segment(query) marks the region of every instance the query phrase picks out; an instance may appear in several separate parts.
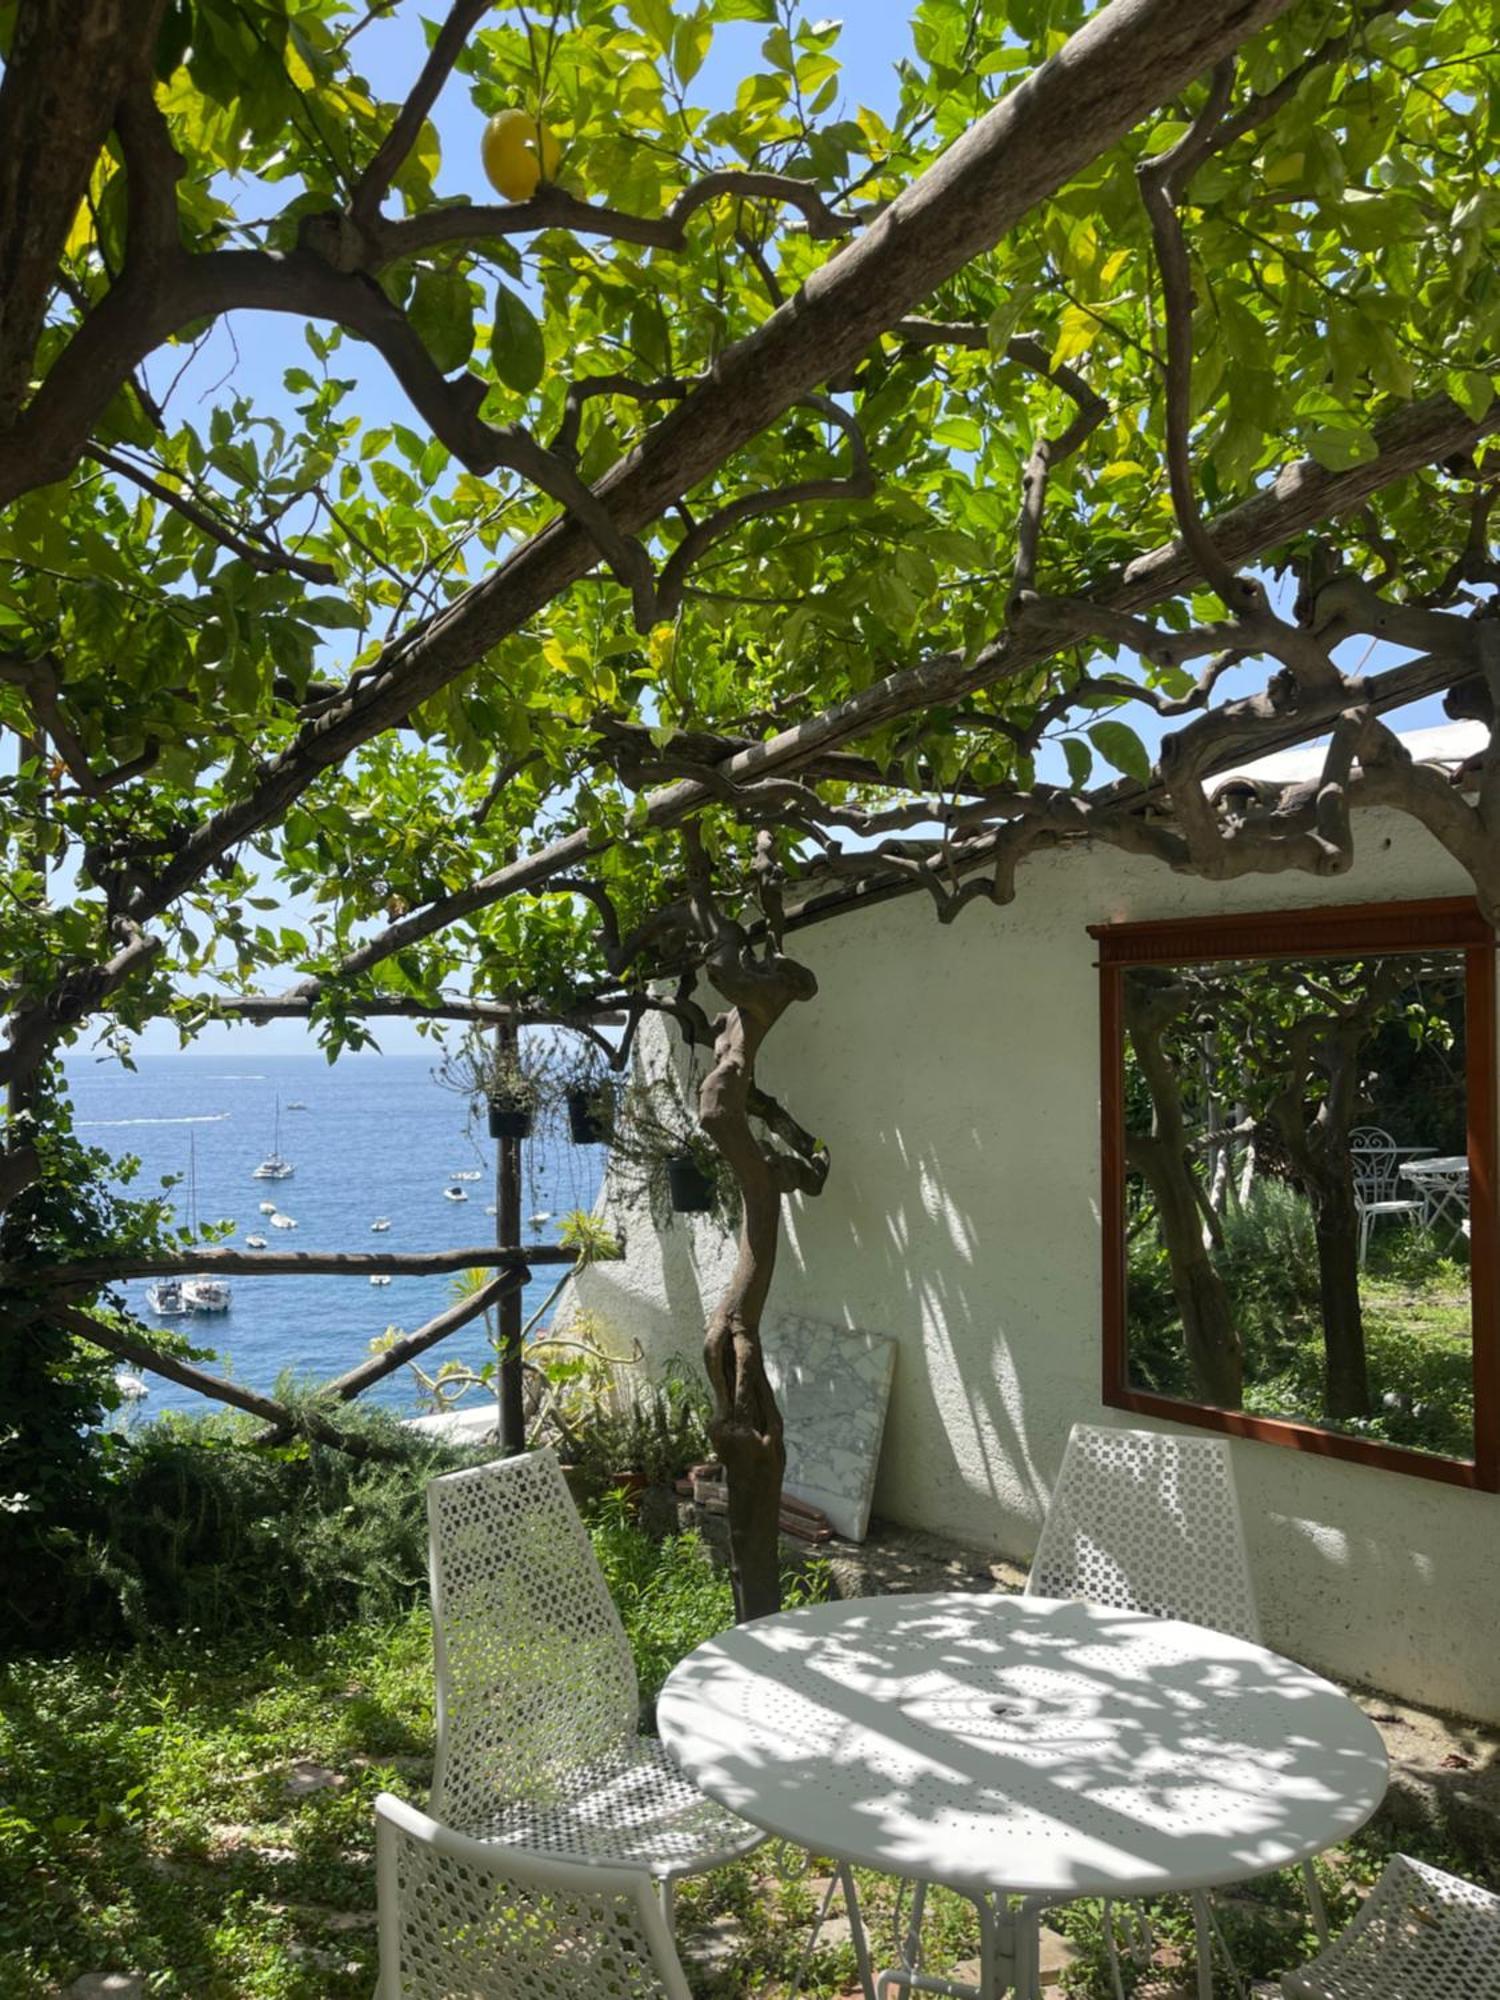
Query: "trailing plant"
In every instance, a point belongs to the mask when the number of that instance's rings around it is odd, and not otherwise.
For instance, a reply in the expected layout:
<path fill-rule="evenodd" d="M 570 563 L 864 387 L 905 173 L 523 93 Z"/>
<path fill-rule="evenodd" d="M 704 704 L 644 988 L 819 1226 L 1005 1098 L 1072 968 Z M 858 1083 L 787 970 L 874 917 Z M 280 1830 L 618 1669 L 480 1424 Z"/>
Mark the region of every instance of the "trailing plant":
<path fill-rule="evenodd" d="M 488 1104 L 512 1112 L 537 1116 L 557 1095 L 559 1072 L 556 1056 L 547 1043 L 532 1035 L 515 1046 L 507 1046 L 477 1029 L 465 1034 L 457 1044 L 446 1050 L 440 1063 L 432 1072 L 434 1082 L 466 1100 L 473 1116 Z"/>
<path fill-rule="evenodd" d="M 627 1200 L 644 1199 L 656 1227 L 670 1227 L 674 1216 L 670 1172 L 674 1162 L 689 1162 L 709 1185 L 711 1214 L 720 1227 L 730 1231 L 738 1226 L 741 1209 L 740 1189 L 731 1168 L 701 1126 L 675 1071 L 669 1065 L 652 1074 L 634 1077 L 622 1095 L 616 1115 L 610 1158 L 611 1186 Z"/>

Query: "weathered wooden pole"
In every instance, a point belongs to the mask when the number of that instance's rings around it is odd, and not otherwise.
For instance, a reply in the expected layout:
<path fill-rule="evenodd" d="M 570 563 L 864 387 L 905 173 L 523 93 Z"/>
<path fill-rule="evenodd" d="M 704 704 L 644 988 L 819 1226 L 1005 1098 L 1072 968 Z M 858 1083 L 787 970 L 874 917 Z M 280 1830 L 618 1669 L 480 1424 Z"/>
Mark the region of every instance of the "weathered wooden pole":
<path fill-rule="evenodd" d="M 499 1350 L 499 1444 L 503 1456 L 519 1455 L 525 1448 L 524 1385 L 522 1343 L 523 1309 L 522 1288 L 512 1287 L 503 1292 L 498 1304 Z M 497 1241 L 501 1244 L 518 1241 L 521 1218 L 522 1140 L 503 1136 L 497 1141 L 496 1200 Z M 503 1023 L 496 1027 L 496 1050 L 515 1061 L 519 1053 L 519 1031 L 513 1023 Z"/>

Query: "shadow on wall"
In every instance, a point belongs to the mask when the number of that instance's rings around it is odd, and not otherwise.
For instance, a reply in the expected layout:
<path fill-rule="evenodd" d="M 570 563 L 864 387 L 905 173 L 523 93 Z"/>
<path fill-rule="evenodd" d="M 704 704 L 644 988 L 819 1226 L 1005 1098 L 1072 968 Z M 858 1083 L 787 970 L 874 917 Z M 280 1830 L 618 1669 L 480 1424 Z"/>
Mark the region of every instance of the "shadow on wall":
<path fill-rule="evenodd" d="M 1032 1552 L 1072 1422 L 1117 1420 L 1101 1405 L 1097 993 L 1083 884 L 1039 910 L 937 931 L 925 909 L 889 905 L 863 925 L 833 926 L 806 939 L 821 992 L 780 1024 L 762 1059 L 762 1081 L 829 1143 L 833 1169 L 822 1197 L 790 1201 L 768 1319 L 782 1312 L 895 1336 L 899 1355 L 875 1498 L 875 1512 L 1024 1562 Z M 1233 1450 L 1269 1642 L 1317 1666 L 1474 1713 L 1500 1714 L 1500 1689 L 1480 1657 L 1500 1648 L 1494 1607 L 1483 1613 L 1491 1636 L 1476 1635 L 1472 1588 L 1493 1498 L 1245 1441 Z M 733 1245 L 700 1218 L 680 1217 L 659 1233 L 641 1204 L 626 1210 L 627 1260 L 580 1274 L 577 1297 L 661 1366 L 673 1354 L 699 1366 L 704 1318 L 730 1273 Z"/>

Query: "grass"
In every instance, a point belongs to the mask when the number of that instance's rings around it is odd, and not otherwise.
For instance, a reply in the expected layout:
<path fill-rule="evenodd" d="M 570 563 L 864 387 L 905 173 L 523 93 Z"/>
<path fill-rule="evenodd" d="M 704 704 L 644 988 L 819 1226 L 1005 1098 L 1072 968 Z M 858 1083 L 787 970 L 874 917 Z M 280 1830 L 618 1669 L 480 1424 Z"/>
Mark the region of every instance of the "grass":
<path fill-rule="evenodd" d="M 1225 1243 L 1215 1256 L 1228 1289 L 1245 1353 L 1244 1408 L 1254 1414 L 1285 1417 L 1448 1456 L 1470 1458 L 1474 1449 L 1474 1398 L 1469 1269 L 1458 1246 L 1453 1252 L 1416 1229 L 1388 1225 L 1375 1230 L 1359 1282 L 1373 1412 L 1366 1418 L 1334 1421 L 1324 1416 L 1322 1320 L 1310 1208 L 1304 1198 L 1279 1183 L 1262 1183 L 1249 1206 L 1224 1217 Z M 1148 1229 L 1131 1244 L 1128 1315 L 1132 1380 L 1163 1393 L 1196 1399 L 1165 1256 Z"/>
<path fill-rule="evenodd" d="M 12 1664 L 0 1678 L 0 2000 L 49 2000 L 82 1972 L 139 1972 L 151 1995 L 202 2000 L 367 2000 L 374 1978 L 372 1803 L 381 1788 L 424 1801 L 433 1753 L 431 1630 L 425 1610 L 293 1641 L 182 1640 Z M 795 1972 L 830 1865 L 772 1844 L 748 1859 L 682 1886 L 678 1922 L 697 2000 L 780 1999 Z M 693 1536 L 651 1544 L 616 1507 L 594 1529 L 636 1648 L 647 1695 L 676 1658 L 729 1620 L 727 1586 Z M 1245 1972 L 1259 1976 L 1294 1962 L 1312 1947 L 1297 1879 L 1278 1875 L 1226 1898 L 1221 1913 Z M 923 1935 L 928 1968 L 952 1973 L 978 1954 L 974 1912 L 960 1896 L 935 1891 Z M 1066 1990 L 1100 1999 L 1110 1993 L 1097 1906 L 1079 1905 L 1055 1919 L 1079 1953 Z M 1386 1856 L 1382 1836 L 1373 1833 L 1330 1857 L 1323 1870 L 1336 1921 L 1353 1911 L 1355 1886 L 1372 1880 Z M 900 1916 L 898 1884 L 860 1871 L 859 1886 L 878 1961 L 887 1964 Z M 846 1931 L 838 1924 L 811 1964 L 806 1992 L 830 1997 L 855 1990 L 855 1960 Z M 1185 1905 L 1167 1903 L 1153 1911 L 1160 1962 L 1190 1968 L 1192 1931 Z M 1432 1850 L 1429 1857 L 1452 1867 L 1463 1859 Z"/>

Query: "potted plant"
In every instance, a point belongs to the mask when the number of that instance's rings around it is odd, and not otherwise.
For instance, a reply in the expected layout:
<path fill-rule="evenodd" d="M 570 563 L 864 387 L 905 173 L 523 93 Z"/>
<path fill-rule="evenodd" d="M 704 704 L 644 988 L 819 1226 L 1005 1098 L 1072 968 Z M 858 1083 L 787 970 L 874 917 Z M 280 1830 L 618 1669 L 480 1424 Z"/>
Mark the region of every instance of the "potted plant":
<path fill-rule="evenodd" d="M 733 1226 L 738 1214 L 738 1189 L 731 1170 L 700 1127 L 674 1074 L 666 1072 L 633 1082 L 619 1103 L 613 1141 L 613 1172 L 618 1185 L 646 1192 L 655 1218 L 662 1223 L 677 1214 L 713 1214 L 726 1226 Z"/>
<path fill-rule="evenodd" d="M 564 1073 L 563 1094 L 571 1140 L 578 1145 L 608 1144 L 613 1136 L 617 1103 L 616 1081 L 601 1059 L 596 1048 L 590 1045 L 576 1063 Z"/>
<path fill-rule="evenodd" d="M 505 1066 L 497 1064 L 486 1087 L 488 1130 L 492 1138 L 524 1139 L 532 1134 L 540 1095 L 539 1081 L 516 1064 Z"/>
<path fill-rule="evenodd" d="M 468 1099 L 473 1113 L 484 1104 L 491 1138 L 523 1139 L 530 1136 L 547 1094 L 549 1069 L 546 1057 L 529 1046 L 488 1040 L 475 1030 L 445 1054 L 442 1062 L 432 1075 L 439 1084 Z"/>
<path fill-rule="evenodd" d="M 716 1184 L 712 1166 L 702 1161 L 703 1143 L 690 1140 L 685 1150 L 666 1158 L 665 1165 L 671 1207 L 675 1213 L 707 1213 L 713 1210 L 716 1197 Z"/>

